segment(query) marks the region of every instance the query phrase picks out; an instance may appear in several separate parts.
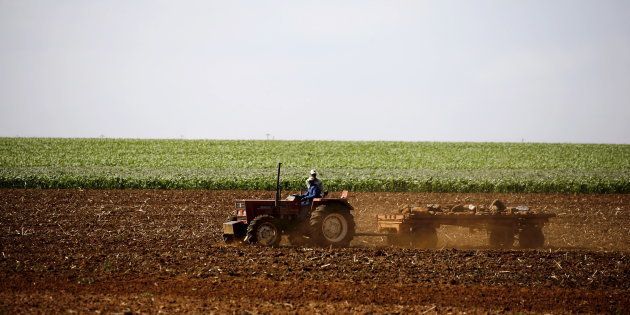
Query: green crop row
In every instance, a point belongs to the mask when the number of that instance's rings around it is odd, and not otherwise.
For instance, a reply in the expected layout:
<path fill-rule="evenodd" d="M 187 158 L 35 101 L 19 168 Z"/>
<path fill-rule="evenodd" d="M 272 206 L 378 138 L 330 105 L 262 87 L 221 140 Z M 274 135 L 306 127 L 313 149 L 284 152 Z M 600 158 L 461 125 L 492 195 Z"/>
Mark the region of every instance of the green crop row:
<path fill-rule="evenodd" d="M 545 192 L 630 193 L 630 145 L 574 144 L 482 143 L 386 142 L 316 141 L 241 141 L 76 139 L 0 138 L 0 187 L 83 188 L 186 188 L 217 189 L 275 189 L 275 168 L 278 161 L 283 161 L 283 185 L 286 189 L 301 190 L 309 169 L 317 168 L 328 190 L 476 192 Z"/>

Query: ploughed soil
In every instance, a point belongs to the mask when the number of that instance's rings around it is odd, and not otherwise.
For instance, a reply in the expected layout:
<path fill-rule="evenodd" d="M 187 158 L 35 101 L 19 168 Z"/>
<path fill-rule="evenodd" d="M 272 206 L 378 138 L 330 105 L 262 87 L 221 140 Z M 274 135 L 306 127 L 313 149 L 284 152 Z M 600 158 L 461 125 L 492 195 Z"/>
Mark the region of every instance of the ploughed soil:
<path fill-rule="evenodd" d="M 488 204 L 497 197 L 510 206 L 522 205 L 558 214 L 544 229 L 547 240 L 545 248 L 536 250 L 496 250 L 487 248 L 487 232 L 454 227 L 441 227 L 438 232 L 439 242 L 437 251 L 388 247 L 381 237 L 357 237 L 350 248 L 312 248 L 283 245 L 278 248 L 221 244 L 221 224 L 233 208 L 235 199 L 272 198 L 273 193 L 256 191 L 104 190 L 60 190 L 0 189 L 0 313 L 156 313 L 160 312 L 229 313 L 345 313 L 544 312 L 630 312 L 630 195 L 486 194 L 388 193 L 350 193 L 358 231 L 375 231 L 377 213 L 394 213 L 404 204 Z"/>

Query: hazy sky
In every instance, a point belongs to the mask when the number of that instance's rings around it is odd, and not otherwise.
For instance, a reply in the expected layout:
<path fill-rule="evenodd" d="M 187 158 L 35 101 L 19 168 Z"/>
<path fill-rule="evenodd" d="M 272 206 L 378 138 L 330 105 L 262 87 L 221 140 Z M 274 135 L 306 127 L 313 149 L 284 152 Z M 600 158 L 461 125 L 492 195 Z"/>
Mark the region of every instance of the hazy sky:
<path fill-rule="evenodd" d="M 128 1 L 51 1 L 0 0 L 0 136 L 90 137 L 264 139 L 268 133 L 277 139 L 334 139 L 434 141 L 502 141 L 630 143 L 630 1 L 503 1 Z"/>

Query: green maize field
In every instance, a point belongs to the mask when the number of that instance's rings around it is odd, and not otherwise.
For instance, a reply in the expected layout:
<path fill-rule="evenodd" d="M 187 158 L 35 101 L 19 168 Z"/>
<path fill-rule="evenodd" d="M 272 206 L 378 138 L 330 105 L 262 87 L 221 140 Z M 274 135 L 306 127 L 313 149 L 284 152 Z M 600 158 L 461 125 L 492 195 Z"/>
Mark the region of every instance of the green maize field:
<path fill-rule="evenodd" d="M 84 139 L 15 138 L 0 138 L 0 187 L 77 188 L 172 188 L 195 189 L 253 189 L 274 190 L 277 161 L 283 162 L 282 178 L 283 188 L 291 190 L 302 190 L 309 170 L 315 167 L 328 190 L 383 191 L 492 192 L 630 193 L 630 145 L 587 144 L 492 143 L 386 142 L 324 141 L 270 141 Z"/>

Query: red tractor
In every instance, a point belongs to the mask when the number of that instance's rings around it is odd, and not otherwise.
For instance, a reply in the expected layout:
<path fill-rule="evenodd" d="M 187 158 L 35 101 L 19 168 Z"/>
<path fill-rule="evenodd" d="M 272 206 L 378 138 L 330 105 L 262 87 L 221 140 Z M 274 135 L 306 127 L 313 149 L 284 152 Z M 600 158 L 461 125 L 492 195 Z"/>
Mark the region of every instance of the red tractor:
<path fill-rule="evenodd" d="M 294 245 L 304 245 L 348 247 L 355 234 L 355 225 L 354 218 L 351 212 L 353 208 L 347 200 L 347 191 L 342 192 L 340 198 L 327 198 L 325 193 L 323 198 L 316 198 L 308 205 L 303 205 L 296 195 L 292 195 L 280 201 L 281 192 L 280 177 L 281 162 L 278 167 L 275 199 L 265 200 L 237 200 L 235 213 L 223 224 L 223 237 L 225 242 L 244 241 L 251 244 L 257 244 L 265 246 L 275 246 L 279 245 L 282 235 L 287 235 L 290 243 Z"/>

